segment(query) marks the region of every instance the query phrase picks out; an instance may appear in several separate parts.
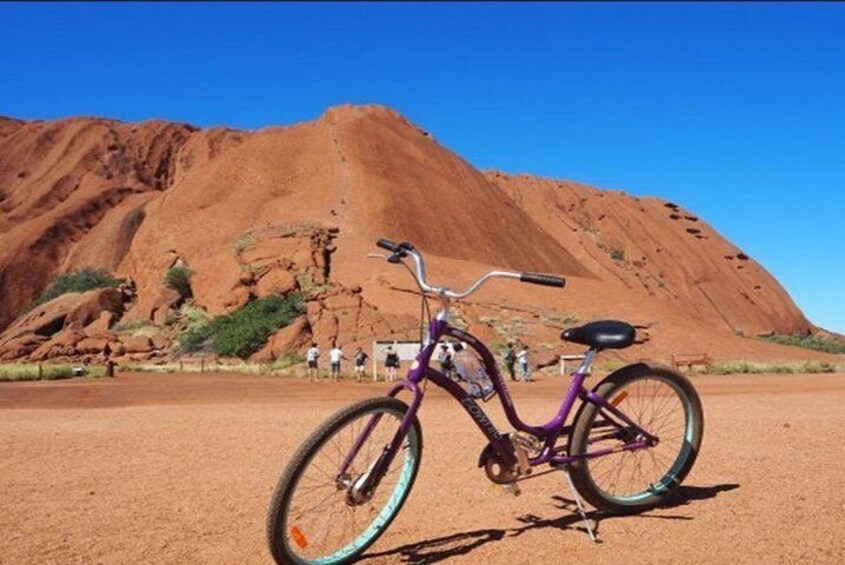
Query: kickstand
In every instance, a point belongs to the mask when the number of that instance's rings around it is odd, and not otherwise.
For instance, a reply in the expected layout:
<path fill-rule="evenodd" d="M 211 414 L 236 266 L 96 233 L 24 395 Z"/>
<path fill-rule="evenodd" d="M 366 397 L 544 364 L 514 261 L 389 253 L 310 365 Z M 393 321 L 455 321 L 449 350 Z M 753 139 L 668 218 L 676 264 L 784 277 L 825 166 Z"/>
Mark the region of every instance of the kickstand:
<path fill-rule="evenodd" d="M 580 495 L 576 489 L 573 483 L 570 475 L 568 466 L 562 469 L 566 475 L 567 481 L 572 492 L 577 508 L 577 512 L 583 520 L 586 529 L 592 541 L 596 543 L 600 543 L 590 525 L 590 522 L 584 511 L 582 500 Z"/>

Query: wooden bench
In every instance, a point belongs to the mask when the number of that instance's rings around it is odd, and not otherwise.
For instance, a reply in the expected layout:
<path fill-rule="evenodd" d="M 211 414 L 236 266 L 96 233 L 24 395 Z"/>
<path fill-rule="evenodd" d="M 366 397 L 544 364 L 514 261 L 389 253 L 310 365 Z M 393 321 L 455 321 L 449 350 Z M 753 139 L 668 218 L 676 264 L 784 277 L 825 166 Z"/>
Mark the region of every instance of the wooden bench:
<path fill-rule="evenodd" d="M 691 371 L 695 365 L 705 366 L 705 367 L 711 363 L 710 357 L 705 353 L 698 353 L 694 354 L 672 354 L 672 362 L 673 366 L 679 369 L 684 366 L 688 366 Z"/>

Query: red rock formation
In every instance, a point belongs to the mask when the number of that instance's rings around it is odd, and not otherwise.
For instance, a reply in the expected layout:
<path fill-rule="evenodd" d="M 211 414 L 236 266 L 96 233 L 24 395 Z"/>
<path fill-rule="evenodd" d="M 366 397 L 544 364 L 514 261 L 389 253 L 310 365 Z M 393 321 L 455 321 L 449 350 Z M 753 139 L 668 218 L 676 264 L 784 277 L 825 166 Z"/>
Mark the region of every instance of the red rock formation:
<path fill-rule="evenodd" d="M 637 198 L 573 183 L 479 171 L 400 115 L 378 106 L 331 108 L 317 121 L 250 132 L 155 122 L 128 124 L 97 118 L 76 118 L 49 122 L 0 119 L 0 328 L 7 327 L 56 275 L 86 266 L 106 268 L 136 283 L 137 297 L 125 314 L 104 307 L 84 317 L 89 339 L 118 323 L 171 324 L 181 298 L 161 285 L 165 271 L 178 264 L 190 267 L 193 301 L 211 315 L 231 312 L 255 297 L 301 291 L 309 295 L 308 312 L 294 339 L 285 335 L 268 345 L 264 357 L 286 354 L 305 330 L 325 347 L 335 339 L 347 347 L 379 337 L 415 335 L 418 303 L 405 272 L 365 259 L 377 236 L 411 240 L 430 257 L 431 276 L 443 282 L 465 283 L 490 266 L 559 273 L 571 278 L 565 293 L 519 284 L 493 283 L 475 302 L 460 306 L 470 328 L 500 339 L 523 336 L 552 345 L 563 322 L 602 316 L 629 317 L 651 336 L 638 355 L 662 355 L 671 348 L 701 347 L 711 352 L 774 351 L 733 334 L 803 333 L 814 329 L 769 273 L 689 211 L 657 198 Z M 66 354 L 77 344 L 56 342 L 55 332 L 14 333 L 12 325 L 0 337 L 8 356 Z M 113 342 L 135 356 L 165 350 L 165 344 L 139 345 L 121 338 Z M 512 312 L 496 323 L 497 312 Z"/>
<path fill-rule="evenodd" d="M 618 191 L 604 191 L 579 183 L 542 179 L 526 175 L 515 176 L 490 171 L 487 177 L 504 190 L 563 246 L 572 251 L 581 263 L 604 280 L 616 280 L 632 291 L 641 291 L 678 306 L 693 316 L 723 326 L 731 331 L 752 335 L 774 331 L 780 333 L 809 333 L 811 325 L 774 278 L 752 259 L 720 235 L 701 219 L 672 202 L 650 197 L 637 198 Z"/>

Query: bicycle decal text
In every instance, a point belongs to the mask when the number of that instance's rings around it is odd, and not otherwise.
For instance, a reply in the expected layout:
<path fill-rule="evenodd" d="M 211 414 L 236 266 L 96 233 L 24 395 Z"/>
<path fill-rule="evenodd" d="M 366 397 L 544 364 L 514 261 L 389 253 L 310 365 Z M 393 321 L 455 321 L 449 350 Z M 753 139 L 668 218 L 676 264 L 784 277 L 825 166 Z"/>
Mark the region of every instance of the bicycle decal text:
<path fill-rule="evenodd" d="M 495 438 L 498 438 L 500 434 L 493 423 L 489 419 L 482 409 L 477 404 L 472 398 L 464 398 L 461 403 L 479 426 L 490 434 Z"/>

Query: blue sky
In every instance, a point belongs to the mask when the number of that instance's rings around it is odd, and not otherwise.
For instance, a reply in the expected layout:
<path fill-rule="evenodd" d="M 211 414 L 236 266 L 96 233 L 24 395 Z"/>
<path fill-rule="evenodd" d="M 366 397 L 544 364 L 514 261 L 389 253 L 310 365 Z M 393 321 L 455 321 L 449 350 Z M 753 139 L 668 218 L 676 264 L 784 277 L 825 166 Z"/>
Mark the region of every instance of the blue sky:
<path fill-rule="evenodd" d="M 0 4 L 0 115 L 34 119 L 96 114 L 131 121 L 154 118 L 246 128 L 314 119 L 328 106 L 343 103 L 379 103 L 396 108 L 476 166 L 578 180 L 639 195 L 657 195 L 678 202 L 698 214 L 774 274 L 813 322 L 845 334 L 845 3 L 666 4 L 316 4 L 5 4 Z"/>

